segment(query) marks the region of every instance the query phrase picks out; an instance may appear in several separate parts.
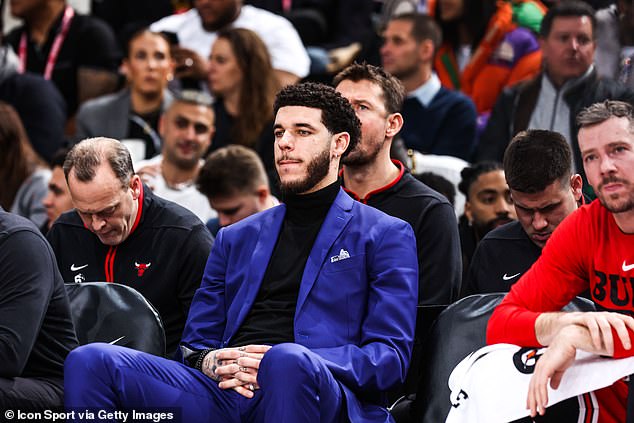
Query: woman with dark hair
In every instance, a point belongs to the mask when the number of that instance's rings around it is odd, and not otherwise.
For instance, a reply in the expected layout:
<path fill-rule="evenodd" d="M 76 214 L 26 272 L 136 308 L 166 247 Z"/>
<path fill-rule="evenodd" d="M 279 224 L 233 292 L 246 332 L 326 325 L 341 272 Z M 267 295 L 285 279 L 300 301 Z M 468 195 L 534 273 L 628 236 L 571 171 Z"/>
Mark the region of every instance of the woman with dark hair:
<path fill-rule="evenodd" d="M 443 85 L 452 89 L 460 90 L 472 98 L 479 114 L 489 112 L 503 88 L 535 75 L 541 70 L 541 52 L 537 38 L 541 21 L 546 9 L 540 0 L 519 0 L 507 1 L 485 0 L 437 0 L 431 11 L 442 28 L 443 43 L 436 55 L 435 69 Z"/>
<path fill-rule="evenodd" d="M 280 88 L 274 73 L 267 48 L 260 38 L 252 31 L 241 28 L 232 28 L 219 31 L 217 40 L 213 44 L 210 57 L 208 79 L 209 86 L 216 99 L 214 107 L 216 118 L 216 130 L 211 146 L 211 151 L 230 144 L 239 144 L 255 149 L 262 160 L 269 175 L 274 169 L 273 147 L 274 141 L 272 125 L 273 121 L 273 103 L 276 92 Z"/>
<path fill-rule="evenodd" d="M 36 226 L 41 227 L 47 219 L 46 211 L 42 201 L 47 193 L 47 187 L 51 173 L 46 164 L 34 151 L 28 139 L 20 118 L 14 108 L 6 103 L 0 101 L 0 179 L 2 183 L 2 189 L 0 189 L 0 206 L 6 210 L 30 219 Z"/>

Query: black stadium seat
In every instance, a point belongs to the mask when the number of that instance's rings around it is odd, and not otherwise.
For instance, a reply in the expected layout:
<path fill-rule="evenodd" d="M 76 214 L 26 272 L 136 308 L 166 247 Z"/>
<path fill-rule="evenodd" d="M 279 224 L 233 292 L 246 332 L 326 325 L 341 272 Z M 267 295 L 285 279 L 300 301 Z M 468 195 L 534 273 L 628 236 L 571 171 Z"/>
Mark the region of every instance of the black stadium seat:
<path fill-rule="evenodd" d="M 130 287 L 115 283 L 101 282 L 79 283 L 65 283 L 70 303 L 71 313 L 80 345 L 95 342 L 105 342 L 127 347 L 159 356 L 164 356 L 166 345 L 164 330 L 160 316 L 154 307 L 137 291 Z"/>
<path fill-rule="evenodd" d="M 486 345 L 486 329 L 489 318 L 495 308 L 504 297 L 503 293 L 470 296 L 460 300 L 446 308 L 437 318 L 424 342 L 421 360 L 421 377 L 414 404 L 406 400 L 394 406 L 392 412 L 398 423 L 410 422 L 423 423 L 433 423 L 444 422 L 451 408 L 448 378 L 455 366 L 470 353 Z M 586 299 L 578 297 L 563 309 L 567 311 L 595 311 L 593 303 Z"/>

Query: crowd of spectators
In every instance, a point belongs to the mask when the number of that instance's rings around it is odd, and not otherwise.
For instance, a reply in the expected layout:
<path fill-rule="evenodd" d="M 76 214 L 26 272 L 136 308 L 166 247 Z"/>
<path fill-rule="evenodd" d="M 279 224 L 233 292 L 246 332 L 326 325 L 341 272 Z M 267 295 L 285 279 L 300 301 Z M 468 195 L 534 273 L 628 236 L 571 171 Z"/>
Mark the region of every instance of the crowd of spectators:
<path fill-rule="evenodd" d="M 249 361 L 230 372 L 211 351 L 238 348 L 259 363 L 269 350 L 243 340 L 299 342 L 317 351 L 323 340 L 311 345 L 305 333 L 291 332 L 261 338 L 249 331 L 266 331 L 276 324 L 307 326 L 285 315 L 299 295 L 288 287 L 289 276 L 302 279 L 304 268 L 318 272 L 322 265 L 311 262 L 323 240 L 321 225 L 331 224 L 330 207 L 350 210 L 349 198 L 364 205 L 352 226 L 375 219 L 367 206 L 407 222 L 412 231 L 398 227 L 402 236 L 413 242 L 419 277 L 410 278 L 411 245 L 404 246 L 404 291 L 416 279 L 418 307 L 445 307 L 468 295 L 515 290 L 493 321 L 488 339 L 548 346 L 557 331 L 580 325 L 589 331 L 573 337 L 575 349 L 595 341 L 594 351 L 614 355 L 613 345 L 596 345 L 612 326 L 618 353 L 628 350 L 625 327 L 634 330 L 634 319 L 612 316 L 611 311 L 632 315 L 633 309 L 604 302 L 606 281 L 577 283 L 551 302 L 525 295 L 528 283 L 551 272 L 554 258 L 569 260 L 548 249 L 551 237 L 569 216 L 586 209 L 583 224 L 607 212 L 620 217 L 634 209 L 634 200 L 614 205 L 621 189 L 631 189 L 630 173 L 621 174 L 620 160 L 634 140 L 614 139 L 598 171 L 605 135 L 592 132 L 598 125 L 622 134 L 615 121 L 632 120 L 630 105 L 634 105 L 634 6 L 631 1 L 449 0 L 230 0 L 150 1 L 92 0 L 90 14 L 79 13 L 65 0 L 0 0 L 20 24 L 6 32 L 0 20 L 0 227 L 10 227 L 0 238 L 15 242 L 14 229 L 31 233 L 33 223 L 53 247 L 42 246 L 39 235 L 28 240 L 41 255 L 57 258 L 46 266 L 55 274 L 46 295 L 60 301 L 59 284 L 107 281 L 133 286 L 156 306 L 165 326 L 169 359 L 177 359 L 250 399 L 260 390 Z M 255 301 L 238 314 L 247 326 L 227 328 L 240 342 L 215 334 L 217 342 L 205 346 L 199 339 L 200 321 L 187 322 L 190 306 L 201 283 L 213 292 L 205 264 L 217 273 L 221 264 L 247 281 L 249 260 L 233 258 L 237 251 L 253 255 L 268 284 L 246 296 Z M 553 311 L 573 292 L 593 300 L 609 313 L 601 322 L 552 320 L 558 327 L 535 326 L 535 334 L 521 338 L 499 322 L 510 313 Z M 345 388 L 336 410 L 361 400 L 386 405 L 380 392 L 415 394 L 418 371 L 405 372 L 388 386 L 368 386 L 365 378 L 328 364 L 327 368 Z M 388 220 L 366 230 L 369 257 L 357 257 L 343 245 L 328 261 L 346 261 L 364 271 L 388 271 L 373 251 Z M 416 321 L 418 326 L 396 350 L 410 350 L 397 365 L 407 365 L 413 345 L 412 369 L 431 322 Z M 625 282 L 634 256 L 624 256 L 621 273 L 609 273 L 613 303 L 634 295 Z M 278 230 L 281 241 L 266 251 L 246 251 L 254 231 Z M 321 151 L 314 145 L 295 153 L 296 144 L 321 137 L 323 128 L 333 137 L 331 148 Z M 276 223 L 257 220 L 281 204 L 295 214 Z M 544 414 L 545 396 L 533 390 L 529 395 L 531 414 Z M 629 220 L 616 220 L 625 245 L 632 245 Z M 357 338 L 349 333 L 338 340 L 352 345 L 368 334 L 354 323 Z M 515 325 L 522 330 L 547 320 L 532 316 Z M 61 407 L 57 372 L 50 407 Z M 75 341 L 65 334 L 62 356 L 75 347 Z M 374 296 L 362 289 L 340 303 L 352 308 L 353 295 Z M 261 326 L 250 313 L 273 313 Z M 313 119 L 333 106 L 341 115 Z M 295 258 L 288 270 L 281 264 L 282 253 Z M 321 358 L 337 360 L 327 352 L 312 362 L 323 372 Z M 307 181 L 288 182 L 301 170 L 308 175 Z M 236 317 L 236 302 L 227 303 L 227 316 Z M 21 370 L 0 375 L 9 379 L 25 376 Z M 555 269 L 571 281 L 573 271 Z M 44 317 L 37 332 L 49 331 Z M 184 330 L 192 345 L 180 343 Z M 0 286 L 13 281 L 0 275 Z M 66 316 L 66 303 L 55 311 Z M 248 293 L 231 291 L 232 299 Z M 16 220 L 5 211 L 32 221 Z M 238 357 L 225 356 L 236 367 Z M 221 245 L 212 249 L 216 235 Z"/>

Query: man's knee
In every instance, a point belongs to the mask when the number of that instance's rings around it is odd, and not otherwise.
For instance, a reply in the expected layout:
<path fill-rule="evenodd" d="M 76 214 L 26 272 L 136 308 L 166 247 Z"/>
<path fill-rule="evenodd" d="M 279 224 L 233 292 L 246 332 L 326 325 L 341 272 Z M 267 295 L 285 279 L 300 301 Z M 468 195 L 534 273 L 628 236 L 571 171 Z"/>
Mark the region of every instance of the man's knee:
<path fill-rule="evenodd" d="M 283 343 L 274 346 L 264 354 L 264 357 L 262 361 L 262 365 L 276 368 L 281 365 L 285 367 L 292 366 L 290 367 L 301 366 L 307 361 L 310 361 L 310 357 L 313 353 L 305 347 L 301 345 L 293 343 Z"/>
<path fill-rule="evenodd" d="M 266 380 L 269 375 L 279 383 L 280 377 L 287 383 L 293 380 L 315 380 L 322 368 L 317 361 L 318 357 L 304 346 L 292 343 L 285 343 L 273 346 L 270 350 L 265 353 L 260 366 L 258 381 L 261 385 L 266 385 Z"/>
<path fill-rule="evenodd" d="M 70 352 L 65 360 L 64 369 L 65 378 L 70 374 L 78 372 L 82 373 L 89 370 L 93 371 L 101 371 L 106 368 L 112 359 L 112 346 L 108 344 L 98 343 L 93 343 L 78 347 Z"/>

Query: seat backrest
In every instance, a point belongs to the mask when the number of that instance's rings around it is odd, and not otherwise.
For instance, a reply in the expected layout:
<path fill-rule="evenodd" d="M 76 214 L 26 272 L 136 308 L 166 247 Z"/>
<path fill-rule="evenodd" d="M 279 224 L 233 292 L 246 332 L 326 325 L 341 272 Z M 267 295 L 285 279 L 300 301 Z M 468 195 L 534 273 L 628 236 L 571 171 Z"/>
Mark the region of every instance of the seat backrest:
<path fill-rule="evenodd" d="M 135 289 L 121 284 L 102 282 L 89 282 L 87 283 L 69 283 L 65 284 L 70 303 L 71 313 L 80 345 L 95 342 L 104 342 L 127 347 L 159 356 L 165 356 L 166 343 L 163 325 L 157 310 Z"/>
<path fill-rule="evenodd" d="M 457 364 L 470 353 L 486 345 L 486 330 L 489 319 L 493 311 L 503 298 L 505 293 L 474 295 L 464 298 L 449 306 L 438 316 L 427 338 L 422 352 L 421 377 L 414 406 L 412 412 L 414 422 L 436 423 L 445 421 L 451 407 L 448 383 L 449 376 Z M 567 311 L 595 311 L 594 304 L 585 298 L 577 297 L 563 309 Z"/>
<path fill-rule="evenodd" d="M 418 382 L 420 378 L 420 368 L 422 361 L 421 359 L 423 348 L 432 328 L 433 324 L 442 311 L 449 307 L 446 305 L 417 305 L 417 315 L 415 341 L 411 359 L 410 366 L 405 386 L 405 394 L 414 393 L 418 387 Z"/>
<path fill-rule="evenodd" d="M 393 403 L 404 395 L 415 393 L 418 386 L 418 382 L 420 378 L 420 369 L 421 357 L 423 346 L 428 335 L 436 318 L 447 306 L 445 305 L 417 305 L 416 328 L 414 343 L 410 362 L 410 366 L 407 374 L 405 384 L 397 387 L 387 392 L 387 400 L 389 404 Z"/>

